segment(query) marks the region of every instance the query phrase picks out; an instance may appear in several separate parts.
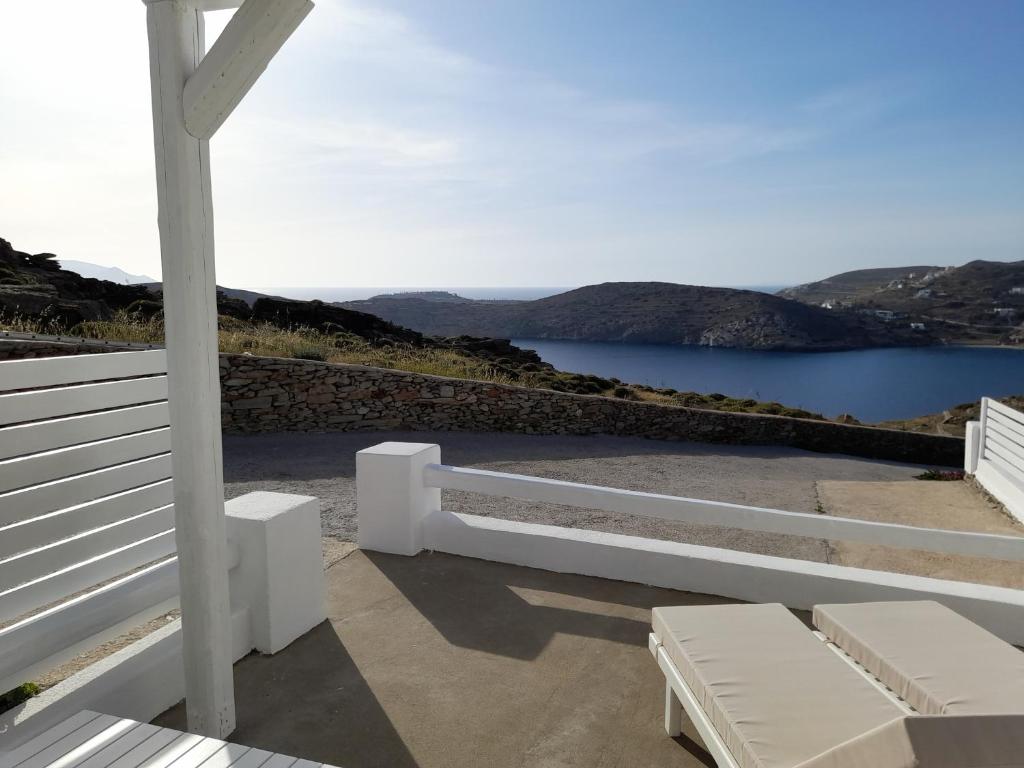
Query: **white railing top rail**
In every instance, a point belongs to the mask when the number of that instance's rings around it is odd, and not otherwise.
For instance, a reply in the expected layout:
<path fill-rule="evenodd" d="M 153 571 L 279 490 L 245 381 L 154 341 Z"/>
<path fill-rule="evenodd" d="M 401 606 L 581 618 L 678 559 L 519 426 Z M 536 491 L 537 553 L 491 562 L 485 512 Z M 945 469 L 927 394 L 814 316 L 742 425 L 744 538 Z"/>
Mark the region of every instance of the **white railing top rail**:
<path fill-rule="evenodd" d="M 1001 560 L 1024 561 L 1024 537 L 926 528 L 814 514 L 792 512 L 604 487 L 564 481 L 438 464 L 428 464 L 424 469 L 424 482 L 427 487 L 457 490 L 495 496 L 501 496 L 677 521 L 815 538 L 857 541 L 896 547 Z"/>

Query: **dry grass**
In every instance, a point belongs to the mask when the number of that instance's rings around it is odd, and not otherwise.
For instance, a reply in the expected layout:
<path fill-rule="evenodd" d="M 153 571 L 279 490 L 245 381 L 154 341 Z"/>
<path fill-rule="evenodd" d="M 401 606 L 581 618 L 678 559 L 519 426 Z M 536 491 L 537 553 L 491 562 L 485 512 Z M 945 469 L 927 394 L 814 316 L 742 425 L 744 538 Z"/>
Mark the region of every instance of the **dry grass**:
<path fill-rule="evenodd" d="M 360 337 L 346 334 L 325 334 L 313 329 L 302 327 L 283 329 L 269 323 L 254 324 L 222 315 L 219 320 L 219 348 L 221 353 L 316 360 L 325 362 L 354 364 L 456 378 L 478 379 L 500 383 L 513 383 L 510 378 L 485 361 L 446 349 L 412 347 L 407 345 L 372 345 Z M 160 317 L 147 318 L 142 315 L 119 311 L 109 320 L 83 322 L 71 328 L 60 327 L 44 318 L 0 317 L 0 329 L 51 335 L 64 335 L 103 340 L 159 344 L 164 342 L 164 327 Z"/>
<path fill-rule="evenodd" d="M 470 379 L 581 394 L 589 394 L 666 405 L 715 410 L 779 415 L 800 418 L 823 419 L 822 415 L 779 404 L 727 397 L 720 394 L 705 394 L 623 383 L 617 379 L 547 369 L 537 370 L 507 368 L 451 349 L 414 347 L 406 344 L 369 343 L 363 338 L 347 333 L 328 334 L 306 327 L 284 329 L 269 323 L 253 323 L 222 315 L 219 319 L 219 348 L 222 353 L 302 359 L 367 366 L 461 379 Z M 45 318 L 38 319 L 0 316 L 0 329 L 116 341 L 161 344 L 165 338 L 161 316 L 150 317 L 121 310 L 109 320 L 83 322 L 71 328 L 63 328 Z"/>

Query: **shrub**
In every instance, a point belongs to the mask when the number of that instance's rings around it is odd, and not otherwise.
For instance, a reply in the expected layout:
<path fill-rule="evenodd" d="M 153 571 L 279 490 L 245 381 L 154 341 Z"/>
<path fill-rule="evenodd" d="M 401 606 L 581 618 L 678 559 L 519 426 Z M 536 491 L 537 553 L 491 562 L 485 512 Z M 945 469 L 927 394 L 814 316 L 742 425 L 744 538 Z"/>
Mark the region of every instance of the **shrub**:
<path fill-rule="evenodd" d="M 959 481 L 964 479 L 966 473 L 962 470 L 938 470 L 930 469 L 920 474 L 915 476 L 916 479 L 928 481 Z"/>
<path fill-rule="evenodd" d="M 12 709 L 40 693 L 40 689 L 38 685 L 32 682 L 26 682 L 8 691 L 0 696 L 0 713 Z"/>
<path fill-rule="evenodd" d="M 303 348 L 299 348 L 295 349 L 292 356 L 297 359 L 324 362 L 326 361 L 326 355 L 320 350 L 314 347 Z"/>

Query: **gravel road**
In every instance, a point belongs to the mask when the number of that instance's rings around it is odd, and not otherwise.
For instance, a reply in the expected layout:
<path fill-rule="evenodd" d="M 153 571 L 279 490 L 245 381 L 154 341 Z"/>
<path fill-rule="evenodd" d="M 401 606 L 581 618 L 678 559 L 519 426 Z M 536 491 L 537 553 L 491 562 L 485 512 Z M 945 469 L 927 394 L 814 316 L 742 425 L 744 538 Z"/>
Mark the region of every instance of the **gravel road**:
<path fill-rule="evenodd" d="M 730 446 L 597 436 L 576 437 L 499 434 L 413 432 L 409 433 L 279 433 L 247 436 L 233 435 L 224 438 L 226 495 L 228 499 L 257 489 L 313 495 L 321 498 L 324 534 L 351 541 L 355 534 L 355 451 L 387 440 L 440 443 L 444 463 L 625 488 L 803 512 L 817 511 L 817 480 L 867 481 L 909 480 L 922 469 L 916 466 L 775 447 Z M 829 559 L 829 547 L 821 540 L 767 534 L 630 517 L 589 510 L 445 491 L 443 501 L 446 510 L 615 532 L 820 561 Z"/>

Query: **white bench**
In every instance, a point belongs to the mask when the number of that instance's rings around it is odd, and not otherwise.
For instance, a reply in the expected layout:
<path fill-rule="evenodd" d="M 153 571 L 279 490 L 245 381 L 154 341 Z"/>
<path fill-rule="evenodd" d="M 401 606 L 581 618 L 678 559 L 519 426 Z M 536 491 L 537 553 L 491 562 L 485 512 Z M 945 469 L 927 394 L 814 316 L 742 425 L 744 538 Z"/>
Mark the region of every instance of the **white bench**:
<path fill-rule="evenodd" d="M 104 714 L 83 710 L 8 753 L 0 752 L 0 768 L 143 768 L 228 768 L 332 768 L 324 764 L 279 754 Z"/>

